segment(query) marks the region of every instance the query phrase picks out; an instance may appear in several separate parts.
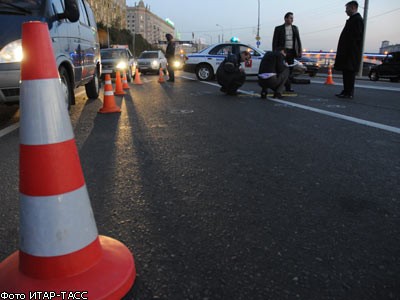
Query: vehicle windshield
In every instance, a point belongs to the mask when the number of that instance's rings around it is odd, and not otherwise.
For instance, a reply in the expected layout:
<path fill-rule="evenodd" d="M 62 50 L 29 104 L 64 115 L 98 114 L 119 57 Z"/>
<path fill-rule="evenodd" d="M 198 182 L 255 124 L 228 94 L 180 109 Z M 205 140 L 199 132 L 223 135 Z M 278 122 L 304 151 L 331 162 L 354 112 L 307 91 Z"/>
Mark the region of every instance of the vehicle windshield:
<path fill-rule="evenodd" d="M 104 59 L 111 59 L 126 58 L 126 53 L 125 51 L 117 50 L 101 50 L 101 58 Z"/>
<path fill-rule="evenodd" d="M 10 12 L 10 11 L 24 13 L 29 13 L 34 10 L 39 10 L 41 7 L 43 3 L 42 2 L 44 1 L 40 0 L 23 0 L 25 1 L 19 0 L 1 0 L 0 3 L 0 11 L 3 12 L 5 11 Z"/>
<path fill-rule="evenodd" d="M 147 59 L 150 58 L 158 58 L 158 53 L 156 52 L 144 52 L 138 57 L 141 58 Z"/>

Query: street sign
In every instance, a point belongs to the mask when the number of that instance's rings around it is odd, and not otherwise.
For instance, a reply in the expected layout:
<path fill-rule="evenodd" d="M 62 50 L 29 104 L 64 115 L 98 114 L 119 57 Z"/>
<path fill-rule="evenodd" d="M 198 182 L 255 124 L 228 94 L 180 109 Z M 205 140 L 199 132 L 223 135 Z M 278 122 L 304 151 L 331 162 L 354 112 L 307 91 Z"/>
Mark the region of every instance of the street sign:
<path fill-rule="evenodd" d="M 257 47 L 259 47 L 261 43 L 258 39 L 256 43 Z"/>

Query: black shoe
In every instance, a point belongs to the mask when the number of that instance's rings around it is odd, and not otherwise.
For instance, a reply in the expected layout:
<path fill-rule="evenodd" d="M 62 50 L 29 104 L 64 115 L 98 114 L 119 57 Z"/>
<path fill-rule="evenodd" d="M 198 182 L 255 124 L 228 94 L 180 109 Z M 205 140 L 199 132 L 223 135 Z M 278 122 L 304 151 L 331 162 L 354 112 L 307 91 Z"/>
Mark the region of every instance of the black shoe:
<path fill-rule="evenodd" d="M 283 97 L 281 93 L 274 93 L 273 98 L 280 99 L 284 99 L 284 95 Z"/>
<path fill-rule="evenodd" d="M 293 93 L 294 91 L 294 90 L 290 88 L 285 90 L 287 91 L 285 92 L 288 92 Z"/>
<path fill-rule="evenodd" d="M 173 78 L 172 80 L 170 79 L 169 79 L 168 78 L 167 82 L 174 82 Z"/>
<path fill-rule="evenodd" d="M 226 92 L 226 88 L 222 86 L 221 85 L 220 91 L 225 93 Z"/>
<path fill-rule="evenodd" d="M 335 95 L 339 98 L 346 99 L 353 99 L 353 96 L 348 94 L 337 94 Z"/>
<path fill-rule="evenodd" d="M 267 97 L 267 90 L 265 90 L 261 91 L 261 95 L 260 93 L 262 99 L 266 99 Z"/>

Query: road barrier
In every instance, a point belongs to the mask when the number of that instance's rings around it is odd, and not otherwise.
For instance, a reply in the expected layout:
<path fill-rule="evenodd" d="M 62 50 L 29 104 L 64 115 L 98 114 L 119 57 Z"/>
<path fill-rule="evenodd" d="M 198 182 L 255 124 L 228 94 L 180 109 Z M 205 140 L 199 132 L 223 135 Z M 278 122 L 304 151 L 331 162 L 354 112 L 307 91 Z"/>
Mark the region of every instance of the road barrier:
<path fill-rule="evenodd" d="M 159 77 L 158 82 L 161 83 L 165 83 L 165 80 L 163 74 L 164 76 L 163 71 L 163 70 L 161 67 L 159 70 Z"/>
<path fill-rule="evenodd" d="M 125 95 L 125 93 L 122 87 L 121 75 L 119 70 L 117 70 L 116 73 L 116 84 L 114 94 L 117 95 Z"/>

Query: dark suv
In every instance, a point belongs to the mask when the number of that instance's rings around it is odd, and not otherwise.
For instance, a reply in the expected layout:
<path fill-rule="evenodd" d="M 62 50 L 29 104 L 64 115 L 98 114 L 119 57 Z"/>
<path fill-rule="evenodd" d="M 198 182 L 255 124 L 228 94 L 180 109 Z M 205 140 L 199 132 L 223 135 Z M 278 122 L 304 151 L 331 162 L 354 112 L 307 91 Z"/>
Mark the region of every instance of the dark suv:
<path fill-rule="evenodd" d="M 369 72 L 369 76 L 370 80 L 375 81 L 379 80 L 379 78 L 386 78 L 390 79 L 390 81 L 394 82 L 398 82 L 400 78 L 400 52 L 394 52 L 387 54 L 387 56 L 383 59 L 382 63 L 383 64 L 371 66 Z"/>
<path fill-rule="evenodd" d="M 0 33 L 0 102 L 10 103 L 19 101 L 20 64 L 22 57 L 21 36 L 22 23 L 32 21 L 42 21 L 48 24 L 54 55 L 56 60 L 67 107 L 75 103 L 74 88 L 84 85 L 88 98 L 97 98 L 99 94 L 101 69 L 100 50 L 96 24 L 93 12 L 86 0 L 37 0 L 33 1 L 19 0 L 1 0 L 0 5 L 0 25 L 2 29 Z"/>

